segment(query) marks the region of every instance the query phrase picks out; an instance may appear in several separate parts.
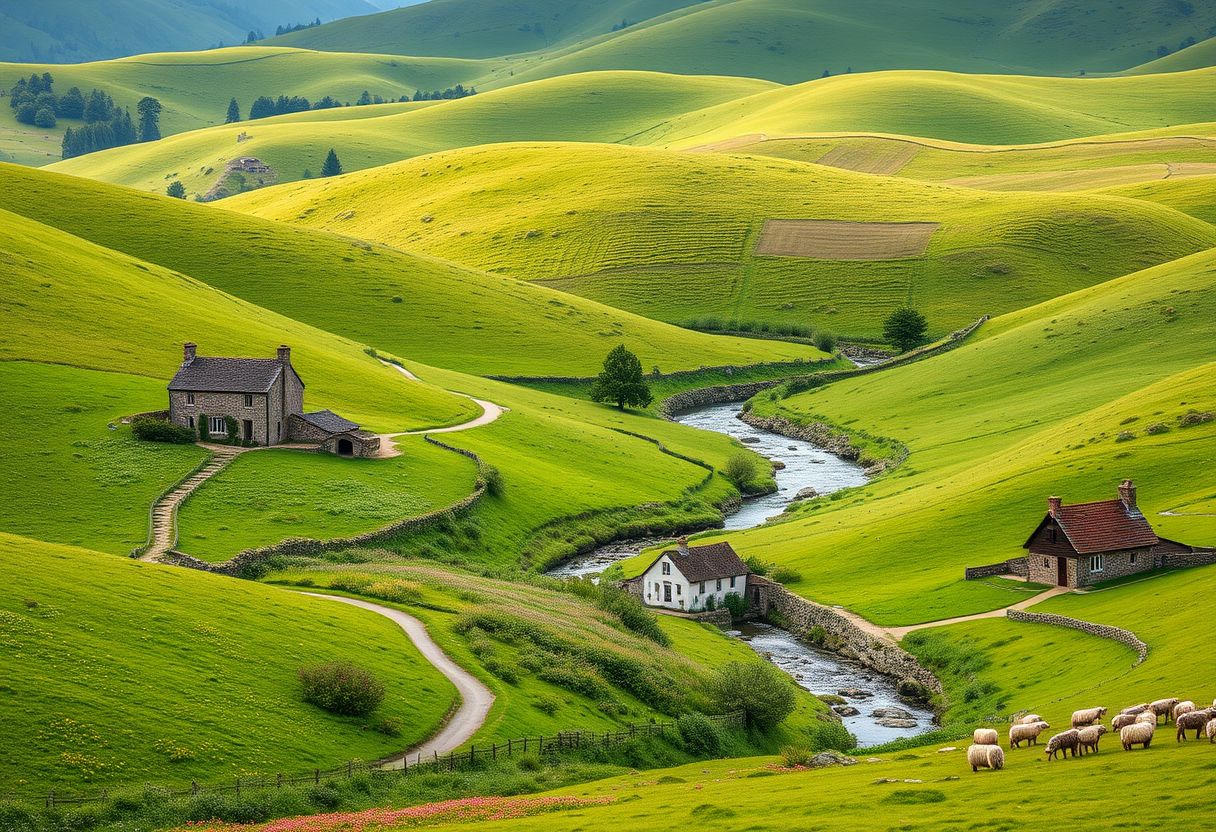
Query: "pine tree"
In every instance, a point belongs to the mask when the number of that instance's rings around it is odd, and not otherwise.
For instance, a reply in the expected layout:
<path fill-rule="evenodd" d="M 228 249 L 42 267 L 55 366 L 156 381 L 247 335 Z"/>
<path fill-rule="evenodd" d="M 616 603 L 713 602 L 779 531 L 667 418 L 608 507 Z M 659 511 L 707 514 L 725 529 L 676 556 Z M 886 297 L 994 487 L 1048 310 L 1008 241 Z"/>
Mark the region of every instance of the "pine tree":
<path fill-rule="evenodd" d="M 138 140 L 142 142 L 154 141 L 161 138 L 159 127 L 159 116 L 162 110 L 162 106 L 158 100 L 152 97 L 144 97 L 138 102 L 137 109 L 139 116 Z"/>
<path fill-rule="evenodd" d="M 83 117 L 85 108 L 85 99 L 79 87 L 72 87 L 64 94 L 58 97 L 56 113 L 61 118 L 79 119 Z"/>
<path fill-rule="evenodd" d="M 275 104 L 273 100 L 266 96 L 259 96 L 252 104 L 249 111 L 249 119 L 253 120 L 267 117 L 275 114 Z"/>
<path fill-rule="evenodd" d="M 321 177 L 330 177 L 338 175 L 343 172 L 342 166 L 334 149 L 332 147 L 328 153 L 321 168 Z"/>
<path fill-rule="evenodd" d="M 37 111 L 34 118 L 34 122 L 35 126 L 46 129 L 52 128 L 56 126 L 56 118 L 52 109 L 44 108 Z"/>
<path fill-rule="evenodd" d="M 168 196 L 181 199 L 185 199 L 186 193 L 184 186 L 181 182 L 176 180 L 168 186 L 166 192 Z"/>
<path fill-rule="evenodd" d="M 234 96 L 229 103 L 225 120 L 226 124 L 236 123 L 241 121 L 239 106 L 237 101 Z"/>
<path fill-rule="evenodd" d="M 622 345 L 618 345 L 609 353 L 604 362 L 603 369 L 593 386 L 590 394 L 593 401 L 601 402 L 606 401 L 615 402 L 622 410 L 626 405 L 643 407 L 647 407 L 653 399 L 650 389 L 644 380 L 640 360 Z"/>

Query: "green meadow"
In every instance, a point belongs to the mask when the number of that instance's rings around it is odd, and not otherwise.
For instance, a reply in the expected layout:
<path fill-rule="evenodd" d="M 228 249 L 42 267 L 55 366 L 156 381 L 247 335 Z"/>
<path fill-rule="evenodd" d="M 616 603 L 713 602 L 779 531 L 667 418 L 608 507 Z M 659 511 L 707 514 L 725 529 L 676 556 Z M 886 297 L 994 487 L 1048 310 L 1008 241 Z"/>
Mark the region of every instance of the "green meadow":
<path fill-rule="evenodd" d="M 373 759 L 401 750 L 433 733 L 456 696 L 452 685 L 421 656 L 396 624 L 372 613 L 270 587 L 0 534 L 0 570 L 6 590 L 0 598 L 0 650 L 6 671 L 0 695 L 7 751 L 0 763 L 6 793 L 34 794 L 40 800 L 52 786 L 77 793 L 134 781 L 177 784 L 334 766 L 353 757 Z M 385 700 L 371 719 L 333 716 L 303 701 L 297 674 L 299 667 L 344 658 L 370 668 L 385 685 Z M 377 720 L 394 720 L 400 735 L 392 737 L 373 728 Z"/>

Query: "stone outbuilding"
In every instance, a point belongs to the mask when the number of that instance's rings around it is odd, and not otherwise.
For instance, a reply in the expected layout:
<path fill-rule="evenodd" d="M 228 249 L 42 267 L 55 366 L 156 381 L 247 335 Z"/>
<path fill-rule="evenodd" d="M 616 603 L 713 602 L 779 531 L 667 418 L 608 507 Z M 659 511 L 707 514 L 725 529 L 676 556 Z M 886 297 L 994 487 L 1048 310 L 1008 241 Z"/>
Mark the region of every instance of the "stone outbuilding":
<path fill-rule="evenodd" d="M 304 383 L 292 365 L 290 346 L 279 346 L 275 358 L 200 357 L 193 342 L 184 343 L 182 364 L 168 386 L 170 421 L 198 433 L 200 437 L 228 441 L 230 423 L 235 426 L 237 441 L 246 444 L 268 446 L 286 443 L 315 444 L 319 449 L 346 456 L 374 456 L 379 452 L 380 437 L 360 429 L 359 425 L 326 410 L 309 413 L 303 411 Z"/>

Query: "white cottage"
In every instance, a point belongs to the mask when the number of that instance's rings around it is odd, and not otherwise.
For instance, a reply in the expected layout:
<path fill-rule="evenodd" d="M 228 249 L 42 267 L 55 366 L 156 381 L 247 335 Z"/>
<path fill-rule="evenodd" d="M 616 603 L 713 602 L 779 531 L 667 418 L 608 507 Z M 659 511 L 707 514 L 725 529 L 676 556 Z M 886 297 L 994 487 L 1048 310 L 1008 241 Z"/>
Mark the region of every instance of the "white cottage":
<path fill-rule="evenodd" d="M 711 606 L 721 608 L 726 595 L 733 593 L 745 599 L 749 569 L 727 542 L 689 547 L 686 539 L 680 538 L 676 549 L 662 552 L 641 576 L 641 595 L 645 605 L 697 612 Z"/>

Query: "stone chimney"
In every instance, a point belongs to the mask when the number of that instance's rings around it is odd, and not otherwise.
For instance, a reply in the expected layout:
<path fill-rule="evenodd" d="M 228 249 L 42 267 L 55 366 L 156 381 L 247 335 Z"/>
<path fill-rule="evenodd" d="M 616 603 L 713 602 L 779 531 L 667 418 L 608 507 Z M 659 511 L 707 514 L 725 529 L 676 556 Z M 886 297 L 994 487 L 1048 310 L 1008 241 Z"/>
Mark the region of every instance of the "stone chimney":
<path fill-rule="evenodd" d="M 1126 479 L 1120 485 L 1118 489 L 1119 497 L 1125 508 L 1130 513 L 1135 514 L 1139 513 L 1136 495 L 1136 488 L 1132 480 Z"/>
<path fill-rule="evenodd" d="M 1053 517 L 1058 518 L 1061 512 L 1062 500 L 1059 496 L 1052 496 L 1048 498 L 1049 514 Z"/>
<path fill-rule="evenodd" d="M 193 342 L 185 342 L 183 345 L 183 364 L 188 364 L 193 361 L 196 356 L 197 345 Z"/>
<path fill-rule="evenodd" d="M 677 550 L 679 554 L 686 555 L 688 554 L 688 538 L 683 536 L 677 539 Z"/>
<path fill-rule="evenodd" d="M 284 364 L 290 364 L 290 360 L 291 348 L 286 345 L 281 345 L 277 350 L 277 356 L 279 361 Z"/>

